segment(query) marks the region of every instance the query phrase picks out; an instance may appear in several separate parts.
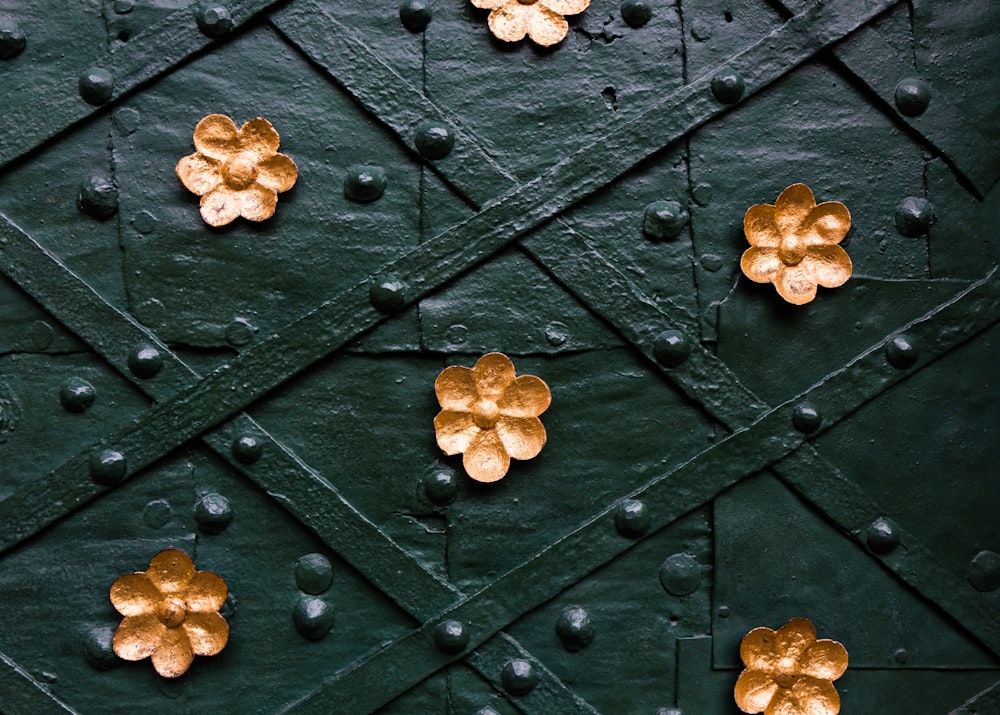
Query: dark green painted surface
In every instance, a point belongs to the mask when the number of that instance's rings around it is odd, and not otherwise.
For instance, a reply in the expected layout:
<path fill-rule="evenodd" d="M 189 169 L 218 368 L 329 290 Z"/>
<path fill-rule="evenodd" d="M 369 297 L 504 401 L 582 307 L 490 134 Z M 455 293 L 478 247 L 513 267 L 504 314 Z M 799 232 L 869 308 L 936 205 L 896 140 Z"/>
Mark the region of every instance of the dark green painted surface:
<path fill-rule="evenodd" d="M 627 26 L 615 0 L 595 0 L 554 51 L 493 41 L 482 13 L 463 0 L 431 2 L 432 20 L 422 34 L 402 27 L 396 2 L 231 2 L 232 34 L 213 40 L 198 30 L 196 6 L 173 0 L 111 0 L 73 5 L 0 0 L 27 36 L 23 52 L 0 62 L 0 213 L 0 549 L 0 713 L 234 712 L 403 713 L 731 713 L 740 637 L 751 628 L 805 615 L 849 649 L 852 667 L 838 684 L 845 713 L 997 713 L 1000 592 L 973 589 L 969 566 L 980 551 L 1000 551 L 996 342 L 1000 312 L 997 109 L 995 7 L 989 2 L 791 2 L 696 0 L 656 5 L 646 26 Z M 83 650 L 119 622 L 106 594 L 112 581 L 167 547 L 183 548 L 230 583 L 230 645 L 174 682 L 158 678 L 148 662 L 92 667 Z M 446 364 L 468 365 L 492 349 L 512 355 L 519 372 L 540 375 L 553 389 L 546 450 L 493 486 L 474 484 L 433 443 L 434 378 Z M 739 275 L 743 212 L 799 180 L 851 209 L 854 279 L 799 309 Z M 301 173 L 269 222 L 208 229 L 173 172 L 197 120 L 213 112 L 270 119 Z M 333 583 L 319 595 L 335 615 L 329 634 L 312 642 L 295 630 L 296 561 L 315 552 L 332 561 Z M 130 478 L 110 490 L 91 483 L 85 464 L 98 443 L 125 451 Z M 646 205 L 674 200 L 690 215 L 677 238 L 651 241 L 641 230 Z M 352 203 L 342 192 L 348 166 L 380 165 L 389 185 L 375 203 Z M 80 184 L 108 176 L 118 191 L 117 213 L 99 220 L 76 209 Z M 925 236 L 903 237 L 895 226 L 896 207 L 909 196 L 930 200 L 936 219 Z M 412 147 L 423 120 L 452 128 L 456 143 L 448 157 L 427 163 Z M 561 613 L 581 606 L 594 624 L 594 641 L 574 651 L 555 632 Z M 77 96 L 77 77 L 93 65 L 113 72 L 112 101 L 95 107 Z M 626 495 L 645 501 L 652 527 L 637 540 L 619 534 L 614 515 Z M 743 73 L 748 95 L 731 108 L 715 100 L 708 85 L 722 63 Z M 391 317 L 368 304 L 369 284 L 390 275 L 403 283 L 405 306 Z M 917 117 L 896 111 L 896 83 L 909 76 L 928 83 L 932 101 Z M 445 616 L 464 622 L 472 640 L 463 654 L 440 654 L 431 633 Z M 656 336 L 681 329 L 693 346 L 689 359 L 673 369 L 655 361 Z M 214 493 L 228 498 L 233 521 L 215 534 L 199 525 L 195 504 Z M 512 658 L 532 663 L 538 683 L 528 694 L 510 695 L 500 673 Z M 903 329 L 919 350 L 917 364 L 902 370 L 887 363 L 884 342 Z M 163 371 L 143 380 L 128 369 L 129 352 L 141 342 L 161 351 Z M 63 408 L 59 393 L 72 377 L 94 386 L 94 403 L 79 413 Z M 792 407 L 807 399 L 820 410 L 822 426 L 808 441 L 791 426 Z M 870 550 L 868 526 L 882 516 L 896 527 L 901 545 L 886 554 Z M 259 462 L 234 459 L 231 442 L 250 434 L 264 447 Z M 432 500 L 424 485 L 452 469 L 456 492 Z M 686 580 L 670 581 L 674 563 L 687 563 Z"/>

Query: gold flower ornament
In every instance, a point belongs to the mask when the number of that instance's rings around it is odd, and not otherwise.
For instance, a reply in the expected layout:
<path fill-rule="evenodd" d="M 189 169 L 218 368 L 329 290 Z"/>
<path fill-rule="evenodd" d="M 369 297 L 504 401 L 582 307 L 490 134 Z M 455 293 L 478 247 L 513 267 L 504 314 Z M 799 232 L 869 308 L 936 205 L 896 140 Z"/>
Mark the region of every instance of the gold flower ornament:
<path fill-rule="evenodd" d="M 827 639 L 817 640 L 813 624 L 806 618 L 794 618 L 777 631 L 766 628 L 755 628 L 743 638 L 740 649 L 741 656 L 746 668 L 739 677 L 734 690 L 736 704 L 744 713 L 764 713 L 768 715 L 838 715 L 840 708 L 840 698 L 832 682 L 842 676 L 848 666 L 848 653 L 841 643 Z"/>
<path fill-rule="evenodd" d="M 744 216 L 744 232 L 751 246 L 742 256 L 741 267 L 744 274 L 753 281 L 761 283 L 773 282 L 780 296 L 792 304 L 801 305 L 814 300 L 818 285 L 830 288 L 842 285 L 852 274 L 852 261 L 840 244 L 851 226 L 851 216 L 845 205 L 835 201 L 816 204 L 812 191 L 805 184 L 795 184 L 782 191 L 774 205 L 753 205 Z"/>
<path fill-rule="evenodd" d="M 205 222 L 213 226 L 222 226 L 230 223 L 239 216 L 258 222 L 270 218 L 275 212 L 278 193 L 292 188 L 297 178 L 297 166 L 288 156 L 278 153 L 279 136 L 270 122 L 260 117 L 249 120 L 239 129 L 228 116 L 213 114 L 204 118 L 196 125 L 193 136 L 196 153 L 183 157 L 176 166 L 176 174 L 186 189 L 201 197 L 200 212 Z"/>
<path fill-rule="evenodd" d="M 227 596 L 228 588 L 223 579 L 213 572 L 198 571 L 186 553 L 175 549 L 168 549 L 155 554 L 146 571 L 123 575 L 114 582 L 110 590 L 110 598 L 115 609 L 124 617 L 113 638 L 113 650 L 122 659 L 136 661 L 151 657 L 154 668 L 162 676 L 171 678 L 181 676 L 190 666 L 195 655 L 208 656 L 218 654 L 228 642 L 229 625 L 219 612 Z"/>
<path fill-rule="evenodd" d="M 448 455 L 463 453 L 463 464 L 470 477 L 480 482 L 494 482 L 504 477 L 509 468 L 511 458 L 524 460 L 536 457 L 546 443 L 546 431 L 538 417 L 550 406 L 551 396 L 548 386 L 540 378 L 530 375 L 516 376 L 514 366 L 508 357 L 500 353 L 490 353 L 481 357 L 471 369 L 463 366 L 449 366 L 440 373 L 435 382 L 435 390 L 441 409 L 434 421 L 438 446 Z"/>
<path fill-rule="evenodd" d="M 478 8 L 491 10 L 488 20 L 489 29 L 498 39 L 509 42 L 516 42 L 527 36 L 536 43 L 543 46 L 551 46 L 563 41 L 568 31 L 568 24 L 564 16 L 581 13 L 589 6 L 590 0 L 472 0 L 473 5 Z"/>

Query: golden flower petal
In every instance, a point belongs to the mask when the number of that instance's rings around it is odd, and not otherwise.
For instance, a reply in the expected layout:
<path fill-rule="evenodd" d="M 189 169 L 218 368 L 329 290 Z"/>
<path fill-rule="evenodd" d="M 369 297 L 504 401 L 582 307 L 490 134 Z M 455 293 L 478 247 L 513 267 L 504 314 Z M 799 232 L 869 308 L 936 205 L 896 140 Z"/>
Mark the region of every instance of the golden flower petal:
<path fill-rule="evenodd" d="M 218 574 L 208 571 L 197 571 L 189 582 L 183 594 L 183 598 L 186 603 L 189 612 L 216 612 L 224 605 L 228 592 L 227 584 Z"/>
<path fill-rule="evenodd" d="M 534 11 L 528 14 L 527 33 L 531 40 L 542 46 L 551 46 L 563 41 L 568 31 L 568 23 L 562 15 L 545 7 L 540 2 L 526 7 Z"/>
<path fill-rule="evenodd" d="M 778 643 L 776 633 L 771 628 L 759 627 L 749 631 L 740 644 L 740 656 L 748 671 L 764 671 L 771 672 L 777 670 L 778 662 L 782 655 L 778 649 Z"/>
<path fill-rule="evenodd" d="M 437 443 L 440 448 L 448 455 L 452 455 L 464 452 L 468 449 L 473 439 L 480 430 L 475 424 L 472 413 L 466 412 L 442 411 L 434 419 Z"/>
<path fill-rule="evenodd" d="M 155 555 L 151 560 L 145 573 L 151 582 L 165 595 L 183 593 L 196 571 L 193 563 L 185 552 L 175 549 L 166 549 Z"/>
<path fill-rule="evenodd" d="M 112 642 L 114 654 L 125 660 L 134 661 L 141 660 L 152 655 L 159 645 L 164 635 L 168 629 L 154 613 L 145 615 L 126 617 L 119 625 Z"/>
<path fill-rule="evenodd" d="M 537 0 L 540 4 L 561 15 L 574 15 L 583 12 L 590 5 L 590 0 Z"/>
<path fill-rule="evenodd" d="M 472 369 L 461 366 L 449 366 L 444 369 L 435 380 L 435 392 L 442 410 L 471 412 L 478 398 L 478 393 Z"/>
<path fill-rule="evenodd" d="M 816 642 L 816 633 L 815 628 L 811 621 L 805 618 L 799 617 L 790 620 L 776 632 L 776 649 L 783 656 L 797 659 L 811 645 Z"/>
<path fill-rule="evenodd" d="M 504 392 L 515 380 L 515 370 L 513 364 L 507 356 L 501 353 L 490 353 L 481 357 L 472 368 L 472 375 L 479 397 L 498 402 Z"/>
<path fill-rule="evenodd" d="M 774 280 L 774 284 L 779 294 L 787 301 L 796 305 L 802 305 L 814 300 L 817 290 L 817 285 L 806 265 L 802 263 L 793 266 L 782 266 Z"/>
<path fill-rule="evenodd" d="M 821 639 L 809 645 L 799 659 L 799 669 L 801 674 L 821 680 L 830 681 L 836 680 L 842 676 L 848 667 L 848 653 L 841 643 L 828 639 Z"/>
<path fill-rule="evenodd" d="M 266 188 L 278 192 L 283 192 L 291 188 L 296 182 L 298 171 L 296 164 L 291 158 L 283 154 L 275 154 L 258 162 L 257 166 L 258 172 L 257 183 Z"/>
<path fill-rule="evenodd" d="M 765 715 L 812 715 L 807 711 L 801 710 L 797 699 L 790 689 L 778 689 L 765 711 Z"/>
<path fill-rule="evenodd" d="M 801 183 L 797 183 L 786 188 L 778 197 L 775 204 L 775 220 L 780 234 L 799 232 L 803 226 L 804 222 L 809 214 L 816 205 L 813 193 L 809 187 Z"/>
<path fill-rule="evenodd" d="M 830 288 L 837 287 L 844 284 L 850 277 L 852 273 L 852 261 L 844 249 L 836 245 L 809 248 L 803 262 L 817 284 Z"/>
<path fill-rule="evenodd" d="M 473 439 L 463 457 L 463 464 L 470 477 L 480 482 L 493 482 L 503 478 L 509 469 L 510 458 L 499 438 L 495 429 L 480 431 Z"/>
<path fill-rule="evenodd" d="M 516 378 L 512 384 L 508 386 L 497 403 L 501 414 L 510 417 L 536 417 L 542 414 L 551 404 L 551 392 L 546 383 L 538 377 L 531 375 L 523 375 Z"/>
<path fill-rule="evenodd" d="M 126 617 L 152 613 L 156 613 L 163 599 L 163 595 L 144 573 L 134 573 L 121 576 L 112 585 L 110 591 L 110 599 L 117 612 Z"/>
<path fill-rule="evenodd" d="M 196 195 L 201 196 L 219 186 L 222 182 L 219 163 L 215 160 L 197 153 L 181 158 L 175 168 L 175 173 L 186 188 Z"/>
<path fill-rule="evenodd" d="M 827 680 L 805 677 L 800 677 L 791 688 L 791 694 L 798 709 L 788 711 L 803 715 L 837 715 L 840 710 L 840 698 L 834 686 Z"/>
<path fill-rule="evenodd" d="M 820 204 L 810 211 L 803 224 L 803 238 L 807 244 L 812 246 L 837 244 L 841 242 L 851 227 L 851 216 L 849 211 L 843 203 L 832 201 Z"/>
<path fill-rule="evenodd" d="M 166 629 L 158 646 L 152 655 L 152 664 L 159 675 L 170 678 L 178 677 L 188 670 L 194 658 L 194 653 L 185 630 L 179 627 Z"/>
<path fill-rule="evenodd" d="M 211 114 L 199 121 L 194 130 L 194 145 L 198 152 L 208 157 L 221 161 L 240 150 L 239 131 L 234 123 L 229 117 L 219 114 Z"/>
<path fill-rule="evenodd" d="M 776 249 L 752 246 L 743 253 L 741 260 L 741 269 L 746 276 L 753 281 L 760 283 L 773 282 L 782 265 Z"/>
<path fill-rule="evenodd" d="M 229 626 L 225 619 L 218 613 L 188 613 L 181 626 L 185 631 L 193 654 L 201 656 L 211 656 L 221 652 L 228 642 Z"/>
<path fill-rule="evenodd" d="M 513 0 L 471 0 L 474 6 L 481 9 L 494 9 L 510 3 Z"/>
<path fill-rule="evenodd" d="M 761 247 L 777 248 L 781 241 L 781 234 L 777 225 L 774 205 L 759 204 L 750 207 L 747 211 L 744 218 L 744 232 L 748 241 L 752 246 Z"/>
<path fill-rule="evenodd" d="M 762 713 L 772 700 L 779 686 L 767 673 L 757 670 L 744 670 L 739 677 L 734 689 L 735 702 L 744 713 Z"/>
<path fill-rule="evenodd" d="M 239 214 L 250 221 L 263 221 L 274 215 L 277 202 L 277 195 L 275 191 L 255 184 L 249 188 L 235 193 L 239 201 Z"/>
<path fill-rule="evenodd" d="M 488 18 L 488 25 L 494 36 L 503 41 L 512 42 L 518 41 L 524 38 L 528 31 L 528 22 L 529 12 L 532 6 L 523 5 L 516 1 L 505 4 L 494 8 Z"/>
<path fill-rule="evenodd" d="M 256 152 L 261 159 L 271 156 L 278 150 L 280 143 L 280 138 L 277 132 L 269 121 L 261 117 L 256 117 L 244 123 L 239 130 L 239 143 L 242 150 Z"/>
<path fill-rule="evenodd" d="M 510 417 L 501 417 L 494 427 L 505 450 L 512 459 L 526 460 L 537 456 L 546 443 L 546 431 L 540 420 L 536 417 L 526 417 L 522 418 Z"/>
<path fill-rule="evenodd" d="M 202 197 L 200 204 L 200 212 L 204 221 L 210 225 L 218 227 L 229 224 L 240 215 L 241 203 L 237 193 L 220 186 Z"/>

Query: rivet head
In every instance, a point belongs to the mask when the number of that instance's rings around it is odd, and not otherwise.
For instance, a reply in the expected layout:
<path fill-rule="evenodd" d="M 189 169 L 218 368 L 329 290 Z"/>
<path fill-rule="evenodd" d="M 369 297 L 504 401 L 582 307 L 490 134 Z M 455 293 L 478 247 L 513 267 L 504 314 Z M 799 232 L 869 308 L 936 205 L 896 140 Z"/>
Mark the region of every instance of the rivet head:
<path fill-rule="evenodd" d="M 452 150 L 455 140 L 454 135 L 450 128 L 436 122 L 426 122 L 418 128 L 414 138 L 414 144 L 421 155 L 429 159 L 436 160 L 445 158 Z"/>
<path fill-rule="evenodd" d="M 317 641 L 325 637 L 330 631 L 334 622 L 334 613 L 327 603 L 319 597 L 306 595 L 300 598 L 294 607 L 292 616 L 295 628 L 305 639 Z"/>
<path fill-rule="evenodd" d="M 114 87 L 113 77 L 107 69 L 97 67 L 92 67 L 80 76 L 78 84 L 79 93 L 86 102 L 93 105 L 102 105 L 112 98 Z"/>
<path fill-rule="evenodd" d="M 624 0 L 620 6 L 620 12 L 623 19 L 631 28 L 638 28 L 648 23 L 652 16 L 652 8 L 649 2 L 642 0 Z"/>
<path fill-rule="evenodd" d="M 897 526 L 890 520 L 881 516 L 873 522 L 868 528 L 866 540 L 869 547 L 874 553 L 882 555 L 888 554 L 896 548 L 900 542 L 900 537 Z"/>
<path fill-rule="evenodd" d="M 661 708 L 657 710 L 656 715 L 683 715 L 682 709 L 674 708 Z"/>
<path fill-rule="evenodd" d="M 210 534 L 216 534 L 221 532 L 232 522 L 233 512 L 230 502 L 225 496 L 217 493 L 209 493 L 202 496 L 196 503 L 194 513 L 195 520 L 201 530 Z"/>
<path fill-rule="evenodd" d="M 469 640 L 469 633 L 465 627 L 461 622 L 454 620 L 445 620 L 437 625 L 434 630 L 433 636 L 436 647 L 444 653 L 449 654 L 456 654 L 462 652 L 468 646 Z"/>
<path fill-rule="evenodd" d="M 120 481 L 125 477 L 127 470 L 126 458 L 122 453 L 111 449 L 106 449 L 91 456 L 89 463 L 90 475 L 93 481 L 102 486 L 110 486 Z"/>
<path fill-rule="evenodd" d="M 422 32 L 429 24 L 432 18 L 431 10 L 427 2 L 423 0 L 406 0 L 399 6 L 399 14 L 400 20 L 404 27 L 408 30 L 415 33 Z"/>
<path fill-rule="evenodd" d="M 9 15 L 0 15 L 0 59 L 12 59 L 21 53 L 26 45 L 26 36 L 15 19 Z"/>
<path fill-rule="evenodd" d="M 566 649 L 571 652 L 577 652 L 589 645 L 594 639 L 596 630 L 592 619 L 588 613 L 583 607 L 576 605 L 571 605 L 564 608 L 556 622 L 555 630 L 558 636 Z"/>
<path fill-rule="evenodd" d="M 327 557 L 318 553 L 311 553 L 299 558 L 296 564 L 295 575 L 296 583 L 299 589 L 307 594 L 318 595 L 328 590 L 332 583 L 333 577 L 333 571 L 331 563 Z"/>
<path fill-rule="evenodd" d="M 264 447 L 262 442 L 252 435 L 242 435 L 233 440 L 231 449 L 234 459 L 242 464 L 249 465 L 256 463 L 262 456 Z"/>
<path fill-rule="evenodd" d="M 172 508 L 169 502 L 163 499 L 155 499 L 148 502 L 143 510 L 143 521 L 149 527 L 155 529 L 160 528 L 167 524 L 170 520 L 172 515 Z"/>
<path fill-rule="evenodd" d="M 83 643 L 83 652 L 86 659 L 91 666 L 98 670 L 106 670 L 118 664 L 119 660 L 113 650 L 113 638 L 116 628 L 108 626 L 93 627 L 86 633 Z"/>
<path fill-rule="evenodd" d="M 393 312 L 405 303 L 405 284 L 393 276 L 384 276 L 373 280 L 370 286 L 369 295 L 369 300 L 375 308 L 383 312 Z"/>
<path fill-rule="evenodd" d="M 919 357 L 919 351 L 913 339 L 908 335 L 904 333 L 893 337 L 886 345 L 886 356 L 889 363 L 894 367 L 898 369 L 907 369 L 915 365 Z"/>
<path fill-rule="evenodd" d="M 152 346 L 148 345 L 138 345 L 130 353 L 128 357 L 128 365 L 133 374 L 142 379 L 147 379 L 156 375 L 162 367 L 163 362 L 160 354 L 158 350 Z"/>
<path fill-rule="evenodd" d="M 977 590 L 981 592 L 990 592 L 1000 588 L 1000 554 L 987 550 L 978 553 L 970 562 L 967 572 L 967 578 L 970 584 Z"/>
<path fill-rule="evenodd" d="M 618 531 L 624 536 L 631 538 L 642 536 L 649 528 L 651 521 L 651 517 L 644 503 L 638 500 L 630 499 L 621 504 L 616 514 L 615 521 Z"/>
<path fill-rule="evenodd" d="M 230 12 L 225 6 L 213 3 L 208 3 L 199 8 L 196 18 L 199 28 L 206 36 L 215 38 L 227 34 L 232 30 L 234 23 Z"/>
<path fill-rule="evenodd" d="M 932 205 L 927 199 L 920 197 L 907 197 L 896 207 L 894 219 L 897 230 L 900 234 L 906 237 L 918 237 L 925 236 L 936 218 Z"/>
<path fill-rule="evenodd" d="M 95 172 L 84 179 L 81 184 L 77 198 L 77 206 L 80 211 L 94 218 L 101 220 L 108 219 L 116 213 L 118 208 L 118 192 L 110 176 L 102 172 Z"/>
<path fill-rule="evenodd" d="M 448 504 L 456 497 L 459 486 L 459 480 L 454 470 L 447 467 L 438 466 L 428 472 L 425 476 L 423 482 L 425 494 L 435 504 L 441 506 Z"/>
<path fill-rule="evenodd" d="M 387 179 L 384 171 L 380 166 L 366 165 L 353 165 L 347 169 L 343 185 L 344 193 L 347 199 L 357 202 L 364 203 L 373 202 L 382 196 L 387 186 Z"/>
<path fill-rule="evenodd" d="M 909 655 L 908 651 L 904 648 L 898 648 L 894 653 L 894 659 L 898 664 L 903 664 L 907 663 L 909 659 Z"/>
<path fill-rule="evenodd" d="M 81 413 L 90 407 L 94 402 L 96 395 L 95 389 L 91 383 L 79 377 L 69 377 L 60 389 L 60 401 L 64 409 L 70 412 Z"/>
<path fill-rule="evenodd" d="M 676 201 L 663 200 L 650 203 L 644 210 L 642 229 L 647 236 L 654 239 L 672 239 L 677 237 L 688 223 L 689 217 L 688 211 Z"/>
<path fill-rule="evenodd" d="M 795 406 L 793 410 L 792 420 L 795 428 L 800 432 L 808 434 L 816 431 L 820 426 L 822 422 L 822 416 L 816 407 L 812 403 L 804 402 Z"/>
<path fill-rule="evenodd" d="M 506 691 L 513 695 L 522 695 L 531 691 L 537 684 L 537 676 L 530 662 L 522 659 L 513 659 L 504 666 L 501 672 L 501 684 Z"/>
<path fill-rule="evenodd" d="M 676 553 L 665 559 L 660 568 L 659 573 L 661 584 L 667 592 L 675 596 L 685 596 L 695 592 L 701 584 L 702 572 L 701 566 L 695 557 L 686 553 Z"/>
<path fill-rule="evenodd" d="M 126 14 L 132 11 L 135 6 L 135 0 L 115 0 L 113 4 L 113 9 L 116 14 Z"/>
<path fill-rule="evenodd" d="M 673 329 L 668 329 L 659 334 L 654 341 L 654 353 L 658 362 L 667 367 L 676 367 L 686 361 L 690 354 L 691 348 L 690 343 L 686 335 L 680 331 Z"/>
<path fill-rule="evenodd" d="M 732 104 L 737 102 L 742 97 L 745 90 L 745 84 L 741 74 L 735 70 L 727 68 L 722 70 L 712 79 L 711 84 L 712 91 L 718 101 L 727 104 Z"/>
<path fill-rule="evenodd" d="M 227 342 L 234 347 L 242 347 L 248 344 L 252 341 L 257 328 L 248 319 L 240 317 L 236 317 L 227 325 L 224 331 L 224 335 Z"/>
<path fill-rule="evenodd" d="M 930 87 L 922 80 L 918 78 L 905 78 L 897 84 L 895 91 L 895 102 L 898 109 L 903 115 L 910 117 L 918 116 L 926 111 L 931 98 Z"/>

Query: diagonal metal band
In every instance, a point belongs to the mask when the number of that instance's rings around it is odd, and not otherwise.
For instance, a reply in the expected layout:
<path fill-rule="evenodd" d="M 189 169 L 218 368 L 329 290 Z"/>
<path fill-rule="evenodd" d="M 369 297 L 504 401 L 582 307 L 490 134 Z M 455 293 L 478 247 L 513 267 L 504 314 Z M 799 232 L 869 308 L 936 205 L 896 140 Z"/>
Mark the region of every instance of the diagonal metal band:
<path fill-rule="evenodd" d="M 14 713 L 31 713 L 35 715 L 79 715 L 79 713 L 60 700 L 21 666 L 4 654 L 0 652 L 0 694 L 3 698 L 0 702 L 0 711 Z"/>
<path fill-rule="evenodd" d="M 630 548 L 637 542 L 615 533 L 616 505 L 610 506 L 555 543 L 445 613 L 379 651 L 295 705 L 293 712 L 325 714 L 329 702 L 350 702 L 357 710 L 370 711 L 416 684 L 448 662 L 428 653 L 431 632 L 438 619 L 448 618 L 475 625 L 470 642 L 470 649 Z M 647 536 L 659 531 L 746 477 L 796 453 L 807 442 L 792 426 L 791 415 L 794 405 L 806 400 L 823 405 L 824 423 L 815 434 L 824 432 L 866 402 L 913 374 L 914 367 L 904 373 L 888 364 L 884 353 L 887 337 L 802 394 L 778 406 L 674 470 L 656 478 L 629 496 L 645 502 L 652 518 Z M 914 336 L 923 347 L 919 367 L 925 366 L 1000 321 L 1000 272 L 994 271 L 931 312 L 898 329 Z M 1000 652 L 1000 626 L 991 607 L 981 601 L 970 605 L 971 624 L 983 629 L 977 637 L 995 652 Z M 379 672 L 381 693 L 371 691 L 372 672 Z"/>
<path fill-rule="evenodd" d="M 80 97 L 77 90 L 79 75 L 54 79 L 37 86 L 30 102 L 7 106 L 0 118 L 0 166 L 5 164 L 37 148 L 47 140 L 108 106 L 144 83 L 172 70 L 215 41 L 200 31 L 197 21 L 199 5 L 197 0 L 186 7 L 177 10 L 135 36 L 127 43 L 95 59 L 91 66 L 102 68 L 110 72 L 113 79 L 113 88 L 107 102 L 101 107 L 90 105 Z M 226 4 L 232 21 L 231 33 L 265 10 L 279 4 L 285 0 L 232 0 Z M 89 68 L 79 67 L 81 75 Z"/>
<path fill-rule="evenodd" d="M 184 442 L 207 431 L 298 372 L 336 350 L 386 318 L 369 303 L 367 279 L 341 295 L 325 303 L 192 386 L 185 388 L 102 442 L 72 458 L 28 489 L 19 490 L 0 503 L 0 520 L 11 519 L 0 534 L 0 549 L 22 540 L 81 505 L 101 491 L 88 477 L 87 463 L 94 452 L 111 447 L 125 454 L 133 474 Z M 383 269 L 407 285 L 406 302 L 412 303 L 595 191 L 691 129 L 730 109 L 716 101 L 710 92 L 711 72 L 665 97 L 651 109 L 569 157 L 529 183 L 515 188 L 488 204 L 481 212 L 403 255 Z M 731 57 L 725 65 L 743 70 L 748 95 L 757 91 L 894 4 L 895 0 L 852 0 L 836 4 L 819 2 L 745 50 Z M 662 137 L 660 146 L 650 147 L 644 144 L 650 135 Z M 13 248 L 0 243 L 0 263 L 6 262 L 2 255 Z M 645 146 L 644 152 L 633 153 L 635 146 Z"/>

